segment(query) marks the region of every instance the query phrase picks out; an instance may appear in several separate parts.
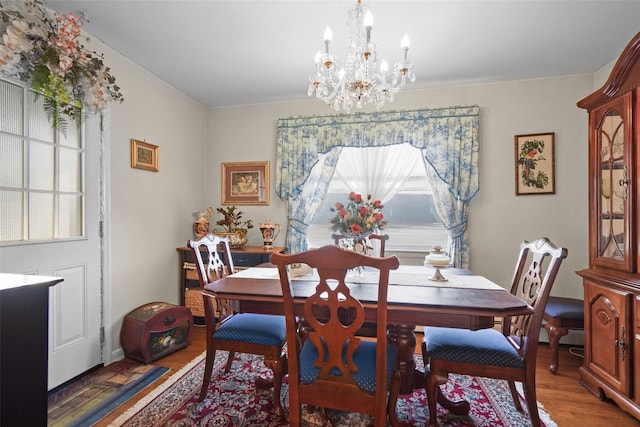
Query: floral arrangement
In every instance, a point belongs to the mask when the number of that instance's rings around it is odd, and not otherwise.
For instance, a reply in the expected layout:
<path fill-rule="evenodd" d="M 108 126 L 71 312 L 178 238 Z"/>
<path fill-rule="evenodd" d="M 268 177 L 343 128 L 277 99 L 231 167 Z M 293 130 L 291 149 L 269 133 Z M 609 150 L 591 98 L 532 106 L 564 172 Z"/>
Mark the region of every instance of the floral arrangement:
<path fill-rule="evenodd" d="M 101 111 L 111 101 L 123 102 L 123 97 L 109 68 L 104 65 L 102 55 L 86 49 L 78 40 L 83 24 L 82 20 L 71 13 L 64 14 L 49 11 L 46 7 L 46 0 L 6 1 L 0 2 L 0 71 L 6 75 L 30 83 L 33 90 L 37 93 L 45 96 L 44 108 L 55 128 L 65 128 L 68 118 L 78 121 L 82 119 L 84 105 L 91 112 Z"/>
<path fill-rule="evenodd" d="M 236 206 L 229 206 L 226 208 L 217 208 L 216 211 L 223 215 L 223 219 L 217 220 L 216 223 L 218 226 L 222 226 L 226 227 L 226 232 L 233 233 L 233 232 L 242 231 L 246 232 L 249 229 L 253 228 L 252 220 L 241 221 L 242 215 L 245 214 L 241 211 L 236 211 Z"/>
<path fill-rule="evenodd" d="M 345 235 L 358 235 L 370 233 L 379 229 L 385 229 L 387 225 L 387 221 L 384 217 L 381 211 L 384 206 L 380 200 L 374 199 L 369 193 L 365 201 L 360 193 L 351 192 L 348 196 L 349 200 L 346 206 L 339 202 L 335 203 L 335 207 L 330 208 L 330 212 L 336 212 L 336 214 L 330 221 L 332 230 Z"/>

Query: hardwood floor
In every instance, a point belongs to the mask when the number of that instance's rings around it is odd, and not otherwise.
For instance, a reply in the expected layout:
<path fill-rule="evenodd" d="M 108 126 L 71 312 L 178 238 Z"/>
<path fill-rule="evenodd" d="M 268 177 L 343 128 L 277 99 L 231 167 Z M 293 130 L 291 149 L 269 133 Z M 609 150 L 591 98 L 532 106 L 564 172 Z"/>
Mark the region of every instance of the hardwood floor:
<path fill-rule="evenodd" d="M 548 365 L 550 361 L 550 353 L 548 345 L 542 343 L 539 347 L 537 369 L 537 397 L 559 427 L 596 426 L 639 427 L 640 422 L 620 409 L 614 404 L 608 401 L 601 401 L 595 396 L 590 393 L 579 384 L 577 368 L 582 364 L 582 359 L 571 354 L 568 346 L 561 346 L 559 358 L 559 369 L 557 375 L 552 375 L 548 370 Z M 99 422 L 95 426 L 106 427 L 122 413 L 167 378 L 205 350 L 204 335 L 204 328 L 196 327 L 193 333 L 191 346 L 159 360 L 156 364 L 170 368 L 170 371 L 145 390 Z"/>

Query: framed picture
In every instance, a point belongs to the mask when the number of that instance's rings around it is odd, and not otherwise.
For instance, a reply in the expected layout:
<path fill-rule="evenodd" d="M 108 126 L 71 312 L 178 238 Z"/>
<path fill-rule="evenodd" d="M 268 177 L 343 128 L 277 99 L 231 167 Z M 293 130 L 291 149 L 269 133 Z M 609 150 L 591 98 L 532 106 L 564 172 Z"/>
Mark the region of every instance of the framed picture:
<path fill-rule="evenodd" d="M 131 139 L 131 167 L 157 172 L 159 171 L 159 147 L 145 142 L 134 139 Z"/>
<path fill-rule="evenodd" d="M 222 205 L 269 205 L 269 191 L 270 187 L 269 178 L 269 172 L 270 168 L 268 160 L 261 162 L 242 162 L 222 163 Z"/>
<path fill-rule="evenodd" d="M 555 185 L 554 132 L 544 133 L 520 135 L 515 135 L 515 181 L 516 195 L 555 194 Z"/>

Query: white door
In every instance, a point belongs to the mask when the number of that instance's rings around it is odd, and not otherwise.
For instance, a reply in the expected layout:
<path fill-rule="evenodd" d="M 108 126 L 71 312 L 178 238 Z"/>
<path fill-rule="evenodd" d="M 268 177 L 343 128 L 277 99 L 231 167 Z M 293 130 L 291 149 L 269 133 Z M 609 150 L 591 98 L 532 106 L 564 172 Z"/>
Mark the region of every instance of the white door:
<path fill-rule="evenodd" d="M 101 258 L 101 240 L 99 234 L 100 208 L 100 177 L 101 171 L 99 117 L 89 116 L 85 124 L 84 143 L 85 150 L 79 150 L 77 158 L 69 156 L 73 161 L 84 160 L 84 167 L 78 176 L 84 200 L 84 220 L 81 235 L 73 239 L 34 241 L 15 243 L 6 243 L 0 246 L 0 272 L 35 274 L 64 277 L 64 281 L 50 289 L 49 317 L 49 367 L 48 386 L 50 390 L 103 362 L 101 334 L 102 311 Z M 65 210 L 61 209 L 57 227 L 65 227 Z M 59 180 L 75 179 L 77 175 L 73 174 L 73 179 L 63 175 Z M 37 209 L 32 205 L 33 214 L 38 215 Z M 4 136 L 0 131 L 0 144 Z M 5 104 L 1 108 L 11 108 Z"/>

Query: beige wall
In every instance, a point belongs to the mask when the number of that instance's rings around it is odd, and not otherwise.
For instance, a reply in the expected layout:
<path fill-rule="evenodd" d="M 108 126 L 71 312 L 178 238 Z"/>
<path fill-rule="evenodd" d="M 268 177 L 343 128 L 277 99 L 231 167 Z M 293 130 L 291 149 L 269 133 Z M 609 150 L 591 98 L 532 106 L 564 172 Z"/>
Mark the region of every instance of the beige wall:
<path fill-rule="evenodd" d="M 388 105 L 391 109 L 436 108 L 476 104 L 480 106 L 480 191 L 472 203 L 469 227 L 472 270 L 506 286 L 511 277 L 519 244 L 522 240 L 546 236 L 569 249 L 569 256 L 562 268 L 553 294 L 582 298 L 582 285 L 575 271 L 587 266 L 587 113 L 576 106 L 576 102 L 593 90 L 593 75 L 579 75 L 566 77 L 438 89 L 405 91 L 397 95 L 395 103 Z M 314 99 L 212 110 L 208 114 L 209 147 L 208 162 L 213 172 L 205 181 L 207 187 L 206 204 L 216 207 L 221 204 L 220 162 L 269 160 L 271 164 L 271 205 L 242 207 L 247 217 L 258 221 L 271 220 L 286 226 L 286 206 L 274 193 L 277 119 L 282 117 L 333 113 L 328 106 Z M 540 132 L 556 132 L 556 195 L 515 196 L 514 135 Z M 260 244 L 260 232 L 254 229 L 249 232 L 249 244 Z M 284 231 L 276 243 L 284 245 Z"/>
<path fill-rule="evenodd" d="M 221 206 L 221 162 L 270 160 L 271 164 L 271 202 L 269 206 L 242 206 L 246 216 L 256 223 L 269 219 L 286 227 L 286 205 L 274 194 L 276 129 L 278 117 L 331 114 L 329 107 L 314 99 L 212 110 L 207 109 L 118 54 L 101 45 L 95 49 L 104 52 L 125 97 L 125 103 L 111 106 L 107 135 L 108 245 L 106 249 L 105 329 L 111 340 L 106 349 L 112 360 L 120 356 L 119 332 L 124 315 L 142 304 L 153 301 L 178 302 L 178 263 L 175 249 L 192 236 L 193 210 Z M 607 77 L 588 75 L 439 89 L 403 91 L 389 109 L 432 108 L 478 104 L 481 112 L 480 191 L 472 205 L 469 227 L 471 243 L 471 269 L 505 285 L 510 278 L 519 241 L 544 235 L 569 248 L 569 257 L 563 267 L 553 294 L 582 298 L 582 286 L 575 271 L 587 266 L 587 114 L 576 107 L 576 102 L 594 89 L 595 82 Z M 556 195 L 514 196 L 514 134 L 556 132 Z M 143 140 L 160 146 L 160 172 L 154 173 L 130 168 L 130 138 Z M 259 230 L 254 229 L 249 232 L 249 244 L 261 245 Z M 284 244 L 284 231 L 276 243 Z"/>
<path fill-rule="evenodd" d="M 193 211 L 201 207 L 205 196 L 204 182 L 210 174 L 206 168 L 205 158 L 207 135 L 206 108 L 120 55 L 101 45 L 95 49 L 105 53 L 105 63 L 111 67 L 124 96 L 126 102 L 111 106 L 109 139 L 106 145 L 111 154 L 106 160 L 110 165 L 107 178 L 109 200 L 107 250 L 107 276 L 105 294 L 105 333 L 112 338 L 106 347 L 107 362 L 121 357 L 119 334 L 123 318 L 127 313 L 141 305 L 154 301 L 179 302 L 177 246 L 183 246 L 192 235 Z M 131 137 L 159 146 L 159 169 L 156 173 L 130 167 L 130 141 Z"/>

